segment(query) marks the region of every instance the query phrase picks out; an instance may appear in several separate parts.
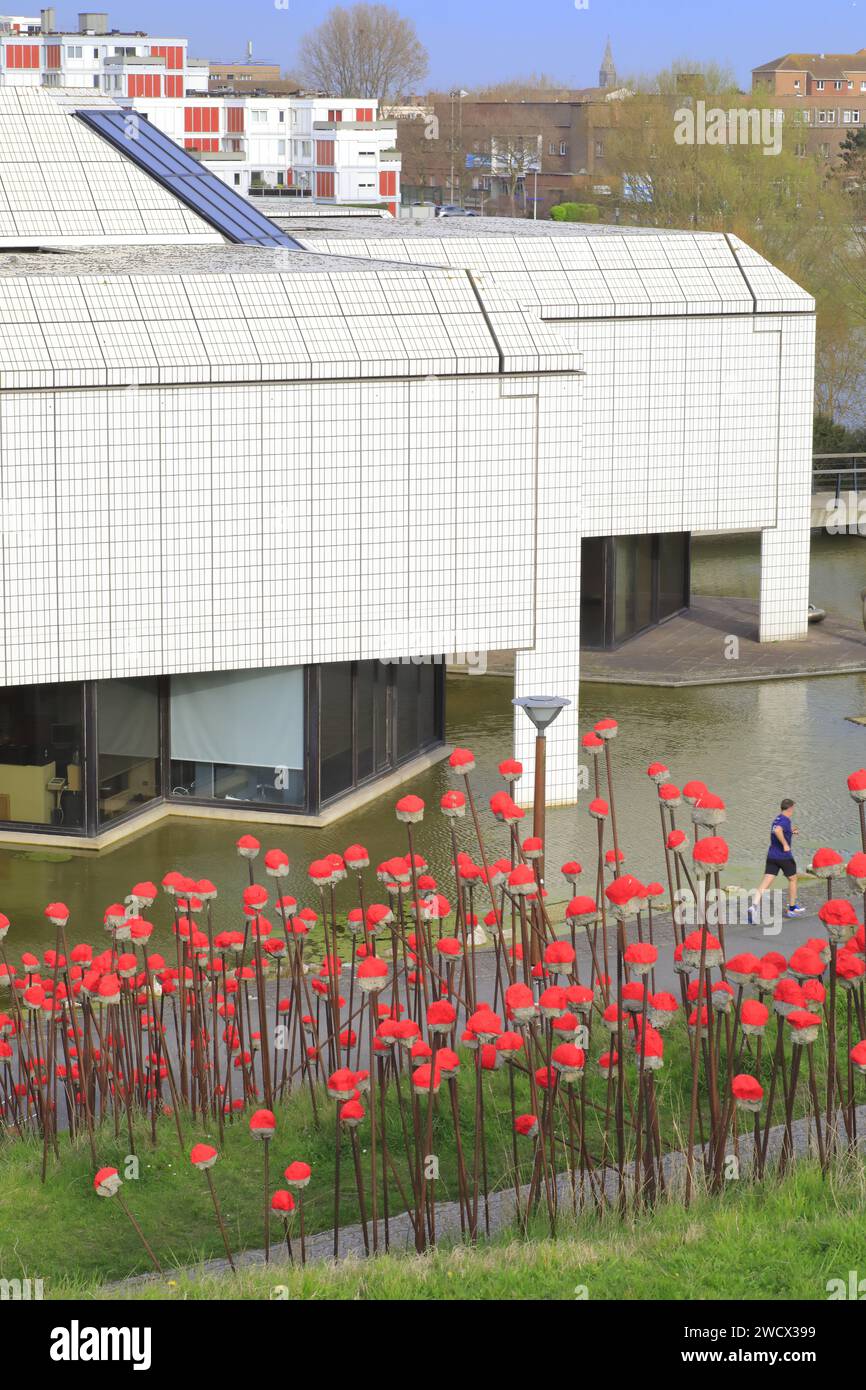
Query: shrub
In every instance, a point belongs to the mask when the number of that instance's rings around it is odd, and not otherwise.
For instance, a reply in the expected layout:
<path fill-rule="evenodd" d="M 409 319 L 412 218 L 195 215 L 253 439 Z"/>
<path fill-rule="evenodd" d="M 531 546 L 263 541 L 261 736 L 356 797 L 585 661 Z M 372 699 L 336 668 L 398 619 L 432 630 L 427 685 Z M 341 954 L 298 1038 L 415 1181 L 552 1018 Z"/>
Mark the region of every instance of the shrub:
<path fill-rule="evenodd" d="M 566 202 L 554 206 L 551 210 L 551 218 L 558 221 L 579 222 L 595 222 L 599 220 L 599 209 L 597 205 L 572 202 Z"/>

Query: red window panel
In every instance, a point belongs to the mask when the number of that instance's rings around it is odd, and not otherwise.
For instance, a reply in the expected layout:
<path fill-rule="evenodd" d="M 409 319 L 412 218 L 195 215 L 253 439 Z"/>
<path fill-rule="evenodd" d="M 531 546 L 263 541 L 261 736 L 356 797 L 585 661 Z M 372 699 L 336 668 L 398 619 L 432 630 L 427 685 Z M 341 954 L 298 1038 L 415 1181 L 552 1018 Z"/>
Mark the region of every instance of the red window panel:
<path fill-rule="evenodd" d="M 388 210 L 395 219 L 397 215 L 396 207 L 396 203 L 390 201 L 387 205 Z"/>
<path fill-rule="evenodd" d="M 393 197 L 396 193 L 396 171 L 381 171 L 379 175 L 379 188 L 380 196 L 385 197 Z"/>
<path fill-rule="evenodd" d="M 167 75 L 165 78 L 165 93 L 167 97 L 183 97 L 184 93 L 183 77 L 177 76 L 171 76 Z"/>
<path fill-rule="evenodd" d="M 373 122 L 373 108 L 361 108 L 356 111 L 356 122 Z"/>
<path fill-rule="evenodd" d="M 191 137 L 184 140 L 184 148 L 204 152 L 211 152 L 215 153 L 219 152 L 219 139 L 204 137 Z"/>
<path fill-rule="evenodd" d="M 46 57 L 45 64 L 47 69 L 59 69 L 61 66 L 61 46 L 58 44 L 46 44 Z"/>
<path fill-rule="evenodd" d="M 326 140 L 316 140 L 316 163 L 320 165 L 329 166 L 333 166 L 335 162 L 334 153 L 334 142 Z"/>
<path fill-rule="evenodd" d="M 157 45 L 150 48 L 151 55 L 164 58 L 167 68 L 172 69 L 182 69 L 183 65 L 183 51 L 182 47 Z"/>
<path fill-rule="evenodd" d="M 243 107 L 227 107 L 227 131 L 231 133 L 243 133 L 245 128 L 245 113 Z"/>
<path fill-rule="evenodd" d="M 184 129 L 188 132 L 219 132 L 219 107 L 205 108 L 199 106 L 195 107 L 184 107 Z"/>
<path fill-rule="evenodd" d="M 293 171 L 290 167 L 286 171 L 286 186 L 289 187 L 293 186 Z"/>
<path fill-rule="evenodd" d="M 333 172 L 316 172 L 316 194 L 318 197 L 327 198 L 335 196 L 335 176 Z"/>
<path fill-rule="evenodd" d="M 329 109 L 327 118 L 329 122 L 341 122 L 343 118 L 343 113 L 342 109 Z"/>
<path fill-rule="evenodd" d="M 38 45 L 6 45 L 6 61 L 7 67 L 17 69 L 38 69 L 40 65 L 40 49 Z"/>

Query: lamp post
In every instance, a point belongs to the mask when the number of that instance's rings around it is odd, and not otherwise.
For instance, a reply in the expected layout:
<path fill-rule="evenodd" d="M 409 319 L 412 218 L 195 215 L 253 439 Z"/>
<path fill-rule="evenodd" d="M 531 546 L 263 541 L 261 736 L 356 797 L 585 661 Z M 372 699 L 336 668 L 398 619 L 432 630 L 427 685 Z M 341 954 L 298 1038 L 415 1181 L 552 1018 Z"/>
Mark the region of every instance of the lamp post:
<path fill-rule="evenodd" d="M 450 173 L 449 182 L 451 203 L 454 204 L 455 152 L 455 103 L 457 103 L 460 143 L 462 148 L 462 100 L 469 95 L 468 90 L 460 88 L 449 91 L 451 127 L 450 154 Z"/>
<path fill-rule="evenodd" d="M 542 853 L 539 864 L 539 873 L 542 883 L 544 875 L 544 852 L 546 780 L 546 732 L 562 710 L 571 705 L 571 699 L 557 696 L 525 696 L 513 698 L 512 703 L 524 710 L 536 729 L 534 798 L 533 807 L 533 834 L 542 841 Z"/>

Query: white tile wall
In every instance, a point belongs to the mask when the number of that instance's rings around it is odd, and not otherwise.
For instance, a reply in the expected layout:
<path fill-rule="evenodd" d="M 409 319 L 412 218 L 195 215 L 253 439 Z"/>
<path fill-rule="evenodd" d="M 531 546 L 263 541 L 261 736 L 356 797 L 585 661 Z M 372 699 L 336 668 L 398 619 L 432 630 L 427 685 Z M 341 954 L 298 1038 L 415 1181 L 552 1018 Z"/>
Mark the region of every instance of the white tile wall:
<path fill-rule="evenodd" d="M 356 658 L 532 646 L 539 616 L 536 587 L 559 562 L 546 548 L 547 528 L 567 524 L 561 543 L 570 551 L 574 518 L 561 505 L 576 481 L 572 458 L 560 442 L 578 436 L 577 397 L 566 375 L 518 377 L 451 377 L 434 382 L 336 381 L 0 393 L 0 505 L 3 517 L 3 646 L 0 652 L 0 684 L 254 667 Z M 572 608 L 574 592 L 566 565 L 562 584 Z"/>
<path fill-rule="evenodd" d="M 333 252 L 416 261 L 415 268 L 302 269 L 284 274 L 0 276 L 0 513 L 2 537 L 0 685 L 516 647 L 516 694 L 562 694 L 574 702 L 548 735 L 548 789 L 552 802 L 575 798 L 578 767 L 580 538 L 584 535 L 739 528 L 762 531 L 761 638 L 766 641 L 803 635 L 808 597 L 809 481 L 814 319 L 803 293 L 732 237 L 483 237 L 471 237 L 333 243 Z M 531 798 L 534 730 L 517 710 L 514 743 L 526 770 L 517 796 Z"/>

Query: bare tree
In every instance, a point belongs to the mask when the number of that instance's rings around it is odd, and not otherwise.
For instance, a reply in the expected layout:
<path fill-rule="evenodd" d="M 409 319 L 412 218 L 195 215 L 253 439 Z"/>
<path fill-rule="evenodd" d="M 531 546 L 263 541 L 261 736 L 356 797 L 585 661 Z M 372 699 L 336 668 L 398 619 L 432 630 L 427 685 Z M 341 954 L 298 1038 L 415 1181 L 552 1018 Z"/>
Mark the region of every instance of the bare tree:
<path fill-rule="evenodd" d="M 331 10 L 322 24 L 302 38 L 299 48 L 299 63 L 303 80 L 307 86 L 335 96 L 387 99 L 394 100 L 414 90 L 427 73 L 428 54 L 418 38 L 414 23 L 386 5 L 359 3 L 348 8 L 337 6 Z"/>
<path fill-rule="evenodd" d="M 538 135 L 509 134 L 491 137 L 487 151 L 480 156 L 476 156 L 495 178 L 499 179 L 504 186 L 509 202 L 512 217 L 517 215 L 517 196 L 519 188 L 523 185 L 525 205 L 526 199 L 526 181 L 529 175 L 539 172 L 541 143 Z"/>

